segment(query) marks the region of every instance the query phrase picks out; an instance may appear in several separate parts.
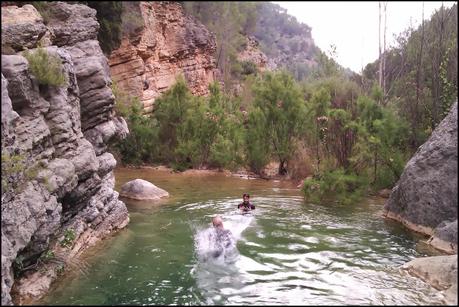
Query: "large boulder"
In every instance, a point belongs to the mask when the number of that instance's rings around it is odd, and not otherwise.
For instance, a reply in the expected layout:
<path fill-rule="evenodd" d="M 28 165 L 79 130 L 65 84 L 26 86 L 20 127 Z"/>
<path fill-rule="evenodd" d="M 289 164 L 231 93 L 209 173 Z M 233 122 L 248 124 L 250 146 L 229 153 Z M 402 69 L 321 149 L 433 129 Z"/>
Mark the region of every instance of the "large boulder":
<path fill-rule="evenodd" d="M 407 164 L 401 176 L 384 207 L 386 216 L 400 221 L 408 227 L 414 230 L 431 236 L 438 237 L 438 240 L 429 240 L 432 245 L 446 252 L 457 253 L 457 234 L 458 182 L 457 177 L 458 173 L 457 150 L 457 101 L 452 107 L 449 113 L 436 128 L 429 139 L 421 146 Z M 434 244 L 438 241 L 442 244 Z"/>
<path fill-rule="evenodd" d="M 166 191 L 145 180 L 140 179 L 136 179 L 126 183 L 121 187 L 120 196 L 121 196 L 138 200 L 155 200 L 159 199 L 163 197 L 168 197 L 169 193 Z"/>
<path fill-rule="evenodd" d="M 457 305 L 457 262 L 458 260 L 457 255 L 445 256 L 440 256 L 417 258 L 403 265 L 401 269 L 406 271 L 412 275 L 417 277 L 430 284 L 435 288 L 444 292 L 446 303 L 452 305 Z"/>

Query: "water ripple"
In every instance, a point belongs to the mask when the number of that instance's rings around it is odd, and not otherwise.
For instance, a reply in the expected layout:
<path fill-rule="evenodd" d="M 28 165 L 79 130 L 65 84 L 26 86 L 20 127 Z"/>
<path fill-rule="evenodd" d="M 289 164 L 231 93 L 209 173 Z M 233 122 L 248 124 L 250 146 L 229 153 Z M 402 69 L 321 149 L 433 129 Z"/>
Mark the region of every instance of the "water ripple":
<path fill-rule="evenodd" d="M 188 178 L 177 175 L 155 173 L 152 182 L 171 192 L 172 197 L 163 205 L 131 211 L 131 221 L 126 230 L 114 237 L 92 258 L 90 276 L 70 275 L 57 286 L 43 304 L 158 305 L 283 305 L 405 305 L 442 304 L 442 294 L 414 277 L 403 275 L 397 267 L 413 258 L 423 256 L 426 249 L 419 249 L 417 237 L 396 223 L 387 222 L 380 217 L 382 203 L 374 198 L 347 206 L 332 204 L 319 205 L 305 202 L 299 191 L 278 183 L 213 176 L 208 178 Z M 221 214 L 226 228 L 232 232 L 236 241 L 234 255 L 230 262 L 206 261 L 200 256 L 201 248 L 195 244 L 196 236 L 211 227 L 211 217 Z M 251 215 L 241 216 L 237 209 L 242 192 L 250 191 L 256 208 Z"/>

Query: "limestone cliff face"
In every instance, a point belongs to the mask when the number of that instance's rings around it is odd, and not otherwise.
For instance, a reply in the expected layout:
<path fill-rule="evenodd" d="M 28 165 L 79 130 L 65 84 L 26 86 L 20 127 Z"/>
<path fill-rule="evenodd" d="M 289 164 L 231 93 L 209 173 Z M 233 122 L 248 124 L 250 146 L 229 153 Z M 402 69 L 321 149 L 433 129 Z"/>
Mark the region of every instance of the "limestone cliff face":
<path fill-rule="evenodd" d="M 274 68 L 267 65 L 269 64 L 267 56 L 260 50 L 258 41 L 254 37 L 250 36 L 247 39 L 247 43 L 245 48 L 237 55 L 238 61 L 246 61 L 254 63 L 260 72 Z"/>
<path fill-rule="evenodd" d="M 216 42 L 214 36 L 201 24 L 191 17 L 185 15 L 180 4 L 173 2 L 139 2 L 140 16 L 143 20 L 143 26 L 135 34 L 127 35 L 122 39 L 121 46 L 112 52 L 109 59 L 110 68 L 113 79 L 121 89 L 140 99 L 146 113 L 151 112 L 153 108 L 154 100 L 174 84 L 178 75 L 183 74 L 192 93 L 196 95 L 206 95 L 208 91 L 208 84 L 214 80 Z"/>
<path fill-rule="evenodd" d="M 391 218 L 397 219 L 412 229 L 432 236 L 429 241 L 435 247 L 448 253 L 457 253 L 457 236 L 458 182 L 457 178 L 458 172 L 457 147 L 457 101 L 449 113 L 437 127 L 429 138 L 418 150 L 407 164 L 401 177 L 393 189 L 389 198 L 385 205 L 386 215 Z"/>
<path fill-rule="evenodd" d="M 118 200 L 118 194 L 114 189 L 114 176 L 112 171 L 116 164 L 114 157 L 107 150 L 107 141 L 116 136 L 124 137 L 128 131 L 124 119 L 115 117 L 113 111 L 114 97 L 110 88 L 111 82 L 107 60 L 100 49 L 97 37 L 99 26 L 95 17 L 96 11 L 84 5 L 53 2 L 49 6 L 50 19 L 46 26 L 41 16 L 31 5 L 2 7 L 2 45 L 8 45 L 9 55 L 2 54 L 1 76 L 2 80 L 2 204 L 2 272 L 1 277 L 2 305 L 12 304 L 11 293 L 15 303 L 22 304 L 43 295 L 69 261 L 87 248 L 116 230 L 124 227 L 130 221 L 125 204 Z M 21 52 L 26 46 L 32 53 L 40 42 L 48 53 L 61 59 L 66 85 L 59 87 L 40 84 L 35 76 L 29 71 L 29 62 Z M 18 279 L 13 277 L 13 266 L 22 273 Z"/>

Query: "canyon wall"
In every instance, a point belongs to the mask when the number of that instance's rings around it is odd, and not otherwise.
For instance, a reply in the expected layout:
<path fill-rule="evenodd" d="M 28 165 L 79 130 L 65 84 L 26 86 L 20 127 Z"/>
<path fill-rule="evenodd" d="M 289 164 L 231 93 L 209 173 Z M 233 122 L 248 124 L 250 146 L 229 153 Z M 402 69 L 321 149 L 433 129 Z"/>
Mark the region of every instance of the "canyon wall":
<path fill-rule="evenodd" d="M 137 12 L 141 21 L 137 29 L 123 35 L 121 46 L 110 53 L 109 62 L 111 74 L 118 87 L 141 101 L 145 113 L 152 112 L 155 99 L 172 86 L 179 75 L 183 75 L 192 93 L 196 95 L 208 95 L 208 85 L 215 79 L 214 74 L 216 66 L 215 58 L 216 44 L 214 35 L 207 30 L 203 25 L 190 16 L 185 15 L 180 4 L 173 2 L 144 2 L 136 3 L 137 7 L 131 7 L 135 2 L 129 8 L 123 7 L 122 23 L 124 29 Z"/>
<path fill-rule="evenodd" d="M 114 101 L 108 63 L 100 48 L 97 36 L 99 25 L 96 19 L 96 11 L 84 5 L 59 2 L 49 2 L 46 22 L 32 5 L 2 7 L 2 124 L 1 128 L 2 138 L 2 272 L 1 277 L 2 305 L 25 304 L 41 297 L 68 264 L 90 246 L 128 224 L 129 216 L 125 204 L 118 199 L 118 194 L 114 189 L 114 169 L 116 161 L 111 153 L 107 152 L 107 142 L 116 137 L 124 137 L 128 132 L 125 120 L 115 116 L 113 110 Z M 31 64 L 23 52 L 26 48 L 30 54 L 35 54 L 38 46 L 42 46 L 48 56 L 58 58 L 62 64 L 60 69 L 65 77 L 65 84 L 61 86 L 47 85 L 31 72 Z"/>

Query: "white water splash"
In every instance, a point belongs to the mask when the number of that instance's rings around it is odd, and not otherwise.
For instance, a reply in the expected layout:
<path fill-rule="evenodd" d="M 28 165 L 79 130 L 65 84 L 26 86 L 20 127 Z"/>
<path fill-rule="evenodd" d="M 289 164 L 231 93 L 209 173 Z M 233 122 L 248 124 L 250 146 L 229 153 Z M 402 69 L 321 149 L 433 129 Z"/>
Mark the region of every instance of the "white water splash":
<path fill-rule="evenodd" d="M 209 261 L 216 264 L 227 264 L 236 262 L 239 258 L 239 253 L 236 246 L 237 242 L 241 237 L 242 233 L 250 224 L 254 218 L 252 215 L 244 215 L 236 214 L 238 215 L 222 216 L 224 227 L 225 230 L 229 230 L 230 234 L 226 235 L 217 232 L 217 230 L 212 226 L 206 229 L 199 230 L 197 231 L 194 239 L 196 252 L 198 259 L 202 262 L 207 262 Z"/>
<path fill-rule="evenodd" d="M 226 216 L 227 217 L 222 217 L 224 220 L 224 225 L 225 229 L 229 229 L 232 233 L 236 240 L 240 239 L 243 231 L 251 224 L 255 217 L 251 214 L 244 214 L 242 215 L 238 213 L 238 214 Z"/>

